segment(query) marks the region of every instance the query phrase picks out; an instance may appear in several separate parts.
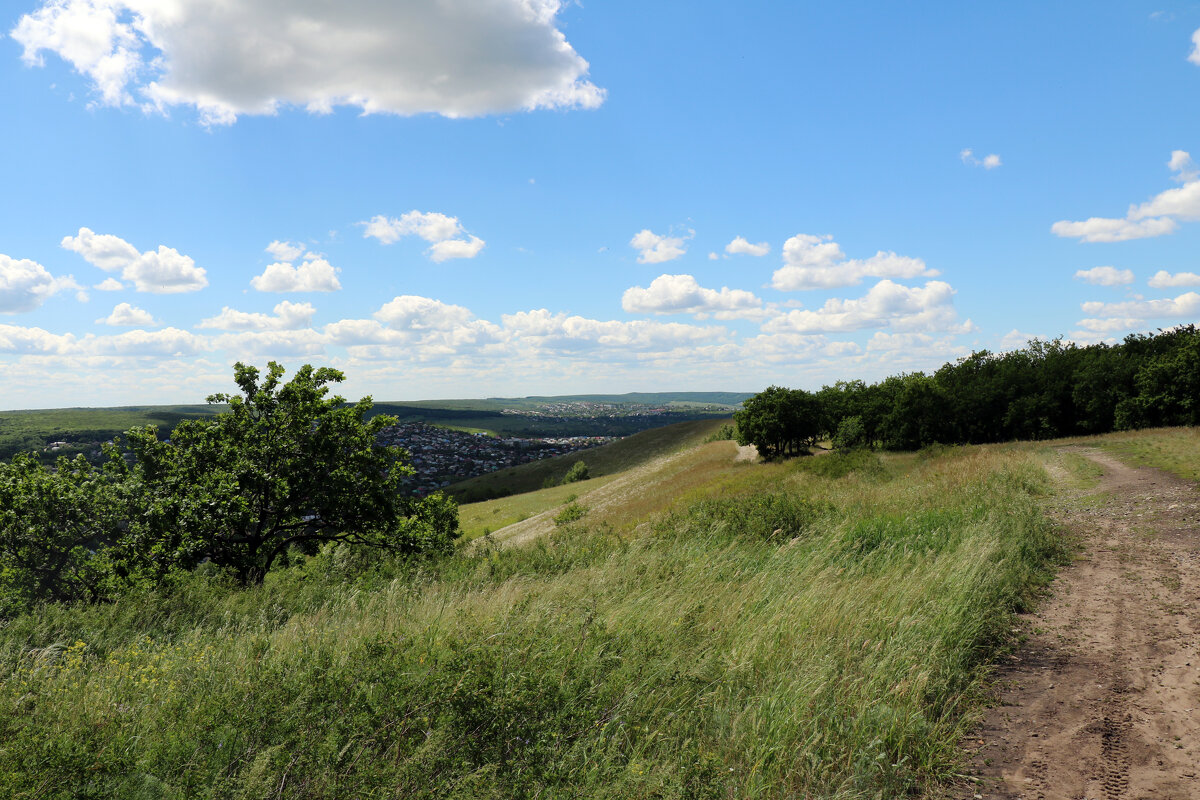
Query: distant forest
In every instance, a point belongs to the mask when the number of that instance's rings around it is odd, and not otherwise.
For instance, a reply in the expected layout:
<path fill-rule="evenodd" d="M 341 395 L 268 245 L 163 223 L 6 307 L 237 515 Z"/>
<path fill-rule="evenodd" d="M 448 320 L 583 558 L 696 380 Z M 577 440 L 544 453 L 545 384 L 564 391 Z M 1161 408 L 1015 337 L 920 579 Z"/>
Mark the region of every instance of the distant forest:
<path fill-rule="evenodd" d="M 836 447 L 872 446 L 892 450 L 911 450 L 935 443 L 958 444 L 1045 439 L 1147 427 L 1195 425 L 1200 421 L 1200 331 L 1189 325 L 1153 334 L 1127 336 L 1121 344 L 1079 346 L 1061 341 L 1031 341 L 1025 348 L 1003 354 L 979 351 L 928 374 L 920 372 L 892 376 L 872 385 L 861 381 L 839 382 L 815 392 L 772 387 L 748 400 L 736 416 L 743 443 L 754 443 L 765 456 L 786 455 L 828 436 Z"/>

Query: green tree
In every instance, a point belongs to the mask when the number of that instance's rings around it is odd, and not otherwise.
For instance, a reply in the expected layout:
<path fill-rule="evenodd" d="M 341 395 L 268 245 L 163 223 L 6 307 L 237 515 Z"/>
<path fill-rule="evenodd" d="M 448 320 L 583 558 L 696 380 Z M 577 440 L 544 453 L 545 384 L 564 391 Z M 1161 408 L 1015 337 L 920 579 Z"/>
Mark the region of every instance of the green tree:
<path fill-rule="evenodd" d="M 589 479 L 589 469 L 584 461 L 576 461 L 569 469 L 562 480 L 562 485 Z"/>
<path fill-rule="evenodd" d="M 401 482 L 413 473 L 404 450 L 378 445 L 377 434 L 396 420 L 383 414 L 365 419 L 373 404 L 369 396 L 352 405 L 329 393 L 329 385 L 345 379 L 340 370 L 302 366 L 288 383 L 283 383 L 284 368 L 272 361 L 264 376 L 255 368 L 238 362 L 233 373 L 241 394 L 212 394 L 208 402 L 229 404 L 229 413 L 180 423 L 167 441 L 159 439 L 154 428 L 132 429 L 126 436 L 135 460 L 128 473 L 139 499 L 139 513 L 123 540 L 123 551 L 134 573 L 156 578 L 175 568 L 189 569 L 206 559 L 235 571 L 243 582 L 260 582 L 279 557 L 294 546 L 312 552 L 321 542 L 343 542 L 404 553 L 448 552 L 459 532 L 456 505 L 439 493 L 423 499 L 408 497 Z"/>
<path fill-rule="evenodd" d="M 815 443 L 823 428 L 821 406 L 817 397 L 806 391 L 772 386 L 745 401 L 742 409 L 734 414 L 739 444 L 753 444 L 764 459 L 798 454 L 801 449 Z"/>

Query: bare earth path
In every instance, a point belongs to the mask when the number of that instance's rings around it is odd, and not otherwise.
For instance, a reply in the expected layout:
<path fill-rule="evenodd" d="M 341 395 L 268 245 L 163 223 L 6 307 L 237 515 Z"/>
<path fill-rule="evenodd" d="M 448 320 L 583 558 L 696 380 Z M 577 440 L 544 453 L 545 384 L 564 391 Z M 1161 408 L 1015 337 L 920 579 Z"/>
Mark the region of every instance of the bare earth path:
<path fill-rule="evenodd" d="M 1091 800 L 1134 798 L 1173 800 L 1200 798 L 1200 491 L 1193 485 L 1162 472 L 1129 467 L 1097 449 L 1066 448 L 1099 464 L 1105 472 L 1098 487 L 1063 497 L 1058 514 L 1080 537 L 1084 552 L 1055 580 L 1051 596 L 1029 620 L 1030 638 L 998 675 L 999 705 L 991 709 L 971 741 L 980 782 L 966 791 L 966 797 Z"/>

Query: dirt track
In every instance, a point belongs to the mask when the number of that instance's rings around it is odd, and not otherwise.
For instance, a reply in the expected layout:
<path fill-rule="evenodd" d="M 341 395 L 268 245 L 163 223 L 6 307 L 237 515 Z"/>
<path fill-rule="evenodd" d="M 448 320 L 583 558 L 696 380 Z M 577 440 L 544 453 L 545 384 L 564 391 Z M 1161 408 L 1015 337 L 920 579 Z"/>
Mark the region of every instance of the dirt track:
<path fill-rule="evenodd" d="M 1027 619 L 1029 639 L 997 675 L 998 702 L 969 741 L 980 782 L 964 789 L 965 797 L 1055 800 L 1142 798 L 1173 800 L 1200 798 L 1200 494 L 1195 486 L 1159 471 L 1131 468 L 1097 449 L 1070 448 L 1103 467 L 1104 475 L 1096 488 L 1067 495 L 1057 513 L 1080 537 L 1083 549 L 1077 561 L 1061 573 L 1039 611 Z"/>

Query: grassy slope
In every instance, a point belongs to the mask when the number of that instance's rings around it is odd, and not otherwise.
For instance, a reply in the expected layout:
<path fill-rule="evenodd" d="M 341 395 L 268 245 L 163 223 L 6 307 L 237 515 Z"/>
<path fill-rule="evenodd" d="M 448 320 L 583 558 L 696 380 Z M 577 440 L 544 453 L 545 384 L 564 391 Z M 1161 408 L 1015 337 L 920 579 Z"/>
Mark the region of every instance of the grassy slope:
<path fill-rule="evenodd" d="M 46 610 L 0 629 L 0 795 L 50 797 L 540 797 L 685 798 L 889 797 L 932 788 L 956 769 L 957 741 L 976 706 L 982 671 L 1010 628 L 1010 611 L 1021 606 L 1062 548 L 1034 499 L 1047 485 L 1032 447 L 955 448 L 931 457 L 826 456 L 772 465 L 734 465 L 727 443 L 713 443 L 673 473 L 674 510 L 630 533 L 627 524 L 670 503 L 670 498 L 640 498 L 644 508 L 614 508 L 533 547 L 465 552 L 416 572 L 385 562 L 364 571 L 344 554 L 328 553 L 271 576 L 266 587 L 241 591 L 195 575 L 171 592 L 94 608 Z"/>
<path fill-rule="evenodd" d="M 166 406 L 99 408 L 79 408 L 0 412 L 0 459 L 7 459 L 17 452 L 41 449 L 50 442 L 60 440 L 71 442 L 105 441 L 135 426 L 154 425 L 172 429 L 180 420 L 205 416 L 224 410 L 224 406 L 199 405 L 195 406 Z"/>
<path fill-rule="evenodd" d="M 729 420 L 722 418 L 684 422 L 644 431 L 610 444 L 569 455 L 545 459 L 490 473 L 455 484 L 448 491 L 463 503 L 477 502 L 489 498 L 531 492 L 541 489 L 547 481 L 559 482 L 575 462 L 582 460 L 587 464 L 591 478 L 609 476 L 644 463 L 652 459 L 699 443 Z"/>

